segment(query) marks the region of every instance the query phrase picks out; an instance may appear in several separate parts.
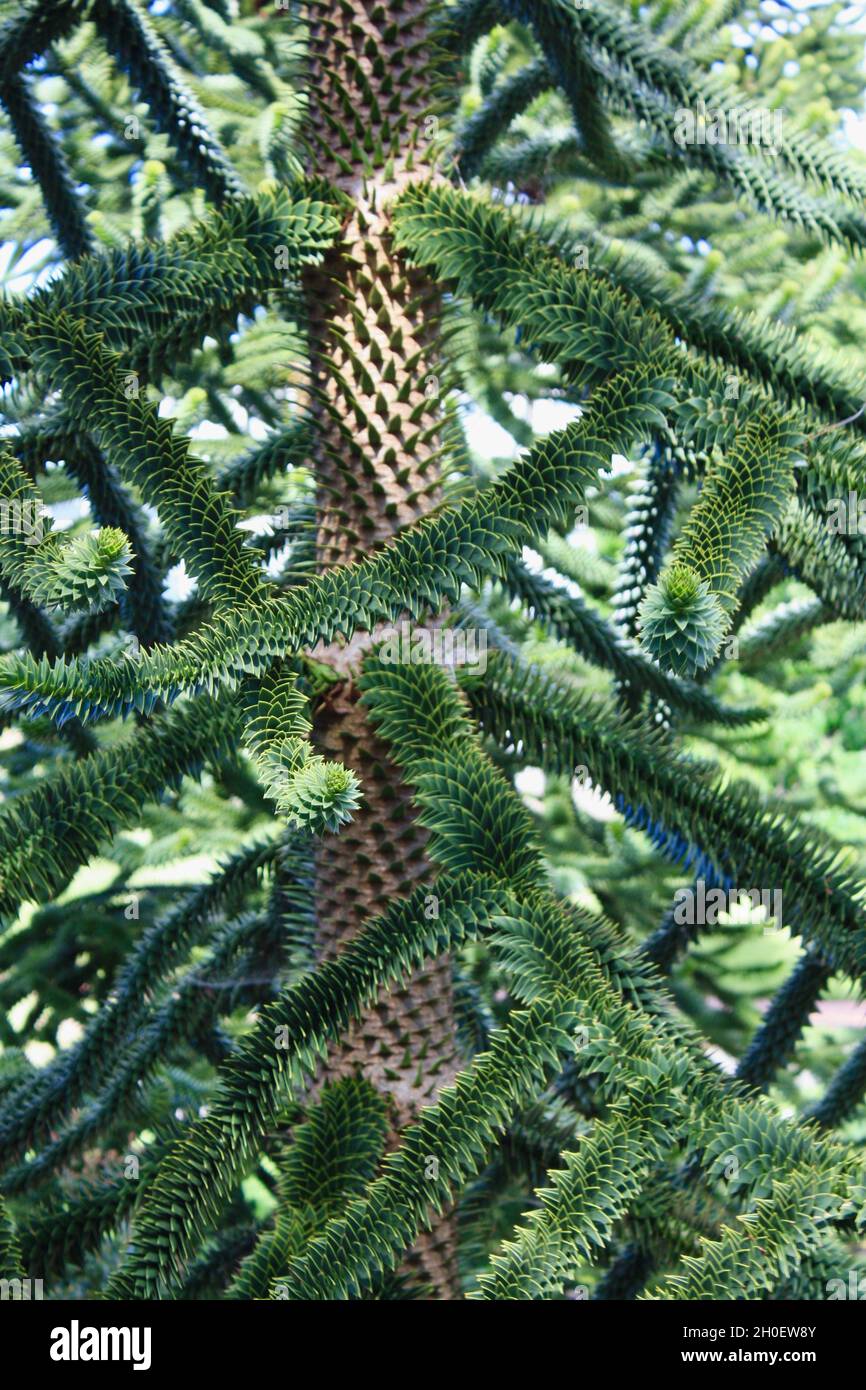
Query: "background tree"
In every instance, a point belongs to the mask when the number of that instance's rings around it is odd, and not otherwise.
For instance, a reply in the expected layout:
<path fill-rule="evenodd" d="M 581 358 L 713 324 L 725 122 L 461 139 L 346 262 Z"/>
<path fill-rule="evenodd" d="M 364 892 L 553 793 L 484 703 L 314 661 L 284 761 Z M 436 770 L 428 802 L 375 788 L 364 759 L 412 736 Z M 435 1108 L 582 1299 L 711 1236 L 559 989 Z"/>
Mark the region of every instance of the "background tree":
<path fill-rule="evenodd" d="M 683 3 L 634 8 L 556 0 L 316 4 L 240 9 L 229 3 L 64 0 L 47 11 L 15 0 L 0 31 L 5 279 L 0 335 L 8 439 L 0 461 L 4 814 L 0 818 L 0 995 L 8 1011 L 0 1057 L 2 1269 L 47 1279 L 49 1297 L 518 1297 L 821 1297 L 858 1262 L 865 1057 L 847 1012 L 809 1028 L 822 1001 L 850 998 L 864 970 L 861 874 L 863 537 L 827 526 L 834 501 L 857 492 L 862 471 L 861 271 L 863 162 L 839 141 L 844 109 L 862 104 L 861 43 L 833 7 Z M 381 643 L 402 622 L 487 640 L 487 669 L 390 662 Z M 785 110 L 779 143 L 677 142 L 682 112 Z M 737 906 L 707 928 L 678 920 L 674 891 L 696 886 L 781 893 L 783 922 Z"/>

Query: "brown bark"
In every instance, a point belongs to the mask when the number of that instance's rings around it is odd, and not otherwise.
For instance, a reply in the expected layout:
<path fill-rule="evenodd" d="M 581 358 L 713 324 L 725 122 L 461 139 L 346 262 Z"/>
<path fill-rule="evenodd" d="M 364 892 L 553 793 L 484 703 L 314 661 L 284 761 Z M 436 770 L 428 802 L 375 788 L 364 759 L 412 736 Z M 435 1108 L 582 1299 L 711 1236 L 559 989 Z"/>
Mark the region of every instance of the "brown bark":
<path fill-rule="evenodd" d="M 439 408 L 429 381 L 437 376 L 439 301 L 435 286 L 420 272 L 410 271 L 392 249 L 388 204 L 409 181 L 431 175 L 426 153 L 432 60 L 427 0 L 308 3 L 311 55 L 309 133 L 311 168 L 348 194 L 354 203 L 339 246 L 306 279 L 312 350 L 313 408 L 317 420 L 319 503 L 317 550 L 321 568 L 354 561 L 424 515 L 440 499 Z M 355 639 L 350 650 L 317 648 L 316 657 L 337 667 L 343 676 L 317 714 L 316 735 L 322 751 L 358 771 L 364 802 L 349 827 L 322 842 L 317 864 L 318 940 L 321 957 L 334 955 L 367 919 L 431 874 L 425 855 L 426 834 L 414 818 L 409 794 L 359 701 L 354 677 L 369 641 Z M 392 1111 L 392 1139 L 458 1070 L 452 1009 L 450 962 L 441 958 L 382 999 L 330 1056 L 327 1075 L 361 1072 L 387 1096 Z M 446 1215 L 409 1256 L 407 1267 L 441 1299 L 455 1292 L 453 1220 Z"/>

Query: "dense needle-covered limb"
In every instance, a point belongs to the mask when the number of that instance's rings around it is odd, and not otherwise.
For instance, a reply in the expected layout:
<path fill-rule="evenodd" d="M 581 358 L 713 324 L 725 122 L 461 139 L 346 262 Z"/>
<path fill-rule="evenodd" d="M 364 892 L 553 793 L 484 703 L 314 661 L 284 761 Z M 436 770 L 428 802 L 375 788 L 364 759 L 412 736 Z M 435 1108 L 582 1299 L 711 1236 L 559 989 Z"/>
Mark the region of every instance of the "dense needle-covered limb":
<path fill-rule="evenodd" d="M 854 1045 L 849 1055 L 831 1080 L 823 1096 L 807 1109 L 805 1118 L 825 1128 L 831 1129 L 837 1127 L 854 1114 L 866 1094 L 866 1045 L 862 1042 Z"/>
<path fill-rule="evenodd" d="M 247 682 L 241 698 L 244 721 L 244 741 L 252 753 L 257 772 L 270 799 L 296 830 L 312 832 L 337 831 L 351 817 L 360 800 L 358 779 L 352 770 L 313 752 L 307 736 L 313 727 L 307 715 L 308 700 L 298 686 L 296 673 L 285 662 L 276 664 L 258 680 Z"/>
<path fill-rule="evenodd" d="M 640 298 L 641 302 L 664 319 L 685 342 L 780 393 L 791 405 L 801 401 L 820 411 L 827 420 L 837 422 L 855 415 L 861 402 L 863 381 L 852 365 L 802 330 L 798 331 L 783 322 L 750 313 L 735 306 L 721 306 L 666 280 L 657 270 L 635 256 L 629 247 L 588 226 L 580 235 L 585 236 L 594 269 L 616 285 Z M 568 258 L 569 242 L 551 227 L 551 237 L 561 242 L 563 257 Z M 853 429 L 863 430 L 861 419 L 851 421 Z"/>
<path fill-rule="evenodd" d="M 219 489 L 232 493 L 240 505 L 250 504 L 265 481 L 308 463 L 315 438 L 310 423 L 304 417 L 291 421 L 286 427 L 275 432 L 260 445 L 228 463 L 218 472 L 217 479 Z"/>
<path fill-rule="evenodd" d="M 0 818 L 0 910 L 5 917 L 15 912 L 23 899 L 52 897 L 64 887 L 76 869 L 90 858 L 118 829 L 135 824 L 143 803 L 178 785 L 184 775 L 198 773 L 206 762 L 223 758 L 232 750 L 238 734 L 238 712 L 230 700 L 205 699 L 185 703 L 112 748 L 106 748 L 71 765 L 61 767 L 30 791 L 5 808 Z"/>
<path fill-rule="evenodd" d="M 614 623 L 628 636 L 636 638 L 638 630 L 638 608 L 646 590 L 658 577 L 670 540 L 679 487 L 681 470 L 671 452 L 658 441 L 654 441 L 644 455 L 644 473 L 631 500 L 624 527 L 624 548 L 620 561 L 615 597 Z"/>
<path fill-rule="evenodd" d="M 4 1198 L 0 1197 L 0 1278 L 7 1280 L 21 1278 L 21 1272 L 23 1268 L 21 1248 L 17 1232 Z"/>
<path fill-rule="evenodd" d="M 0 1188 L 7 1193 L 20 1193 L 45 1180 L 56 1167 L 65 1163 L 111 1123 L 124 1121 L 140 1103 L 142 1086 L 148 1086 L 158 1068 L 165 1064 L 173 1049 L 196 1035 L 202 1028 L 244 996 L 245 965 L 260 959 L 274 942 L 273 924 L 266 913 L 246 913 L 216 930 L 207 958 L 193 965 L 156 996 L 133 1035 L 126 1038 L 124 1048 L 115 1056 L 104 1080 L 69 1123 L 34 1155 L 0 1177 Z M 271 978 L 266 976 L 264 992 L 255 973 L 251 976 L 253 999 L 271 992 Z"/>
<path fill-rule="evenodd" d="M 739 639 L 738 661 L 744 670 L 757 671 L 770 654 L 782 653 L 799 643 L 819 626 L 832 621 L 835 616 L 821 598 L 809 597 L 780 604 L 743 630 Z"/>
<path fill-rule="evenodd" d="M 860 977 L 866 968 L 866 942 L 861 923 L 862 888 L 841 863 L 839 848 L 770 806 L 766 807 L 749 787 L 712 781 L 706 766 L 673 754 L 669 746 L 590 699 L 565 689 L 538 673 L 512 669 L 498 655 L 489 665 L 484 681 L 467 683 L 467 693 L 484 729 L 542 766 L 570 775 L 578 765 L 587 767 L 595 783 L 608 791 L 631 823 L 645 830 L 659 850 L 697 875 L 725 885 L 768 883 L 782 892 L 786 924 L 813 943 L 834 967 Z"/>
<path fill-rule="evenodd" d="M 793 1165 L 792 1188 L 805 1143 L 817 1171 L 832 1181 L 839 1176 L 834 1165 L 852 1163 L 851 1153 L 813 1145 L 805 1133 L 780 1130 L 775 1140 L 765 1144 L 776 1123 L 767 1110 L 705 1088 L 704 1063 L 687 1039 L 663 1026 L 655 1038 L 647 1016 L 624 1005 L 615 988 L 630 977 L 627 964 L 619 981 L 608 945 L 604 974 L 589 943 L 568 922 L 559 903 L 533 887 L 537 858 L 525 819 L 502 779 L 486 766 L 465 718 L 465 711 L 441 674 L 428 668 L 400 669 L 369 665 L 365 680 L 366 697 L 383 729 L 396 741 L 396 753 L 416 787 L 424 821 L 433 832 L 432 853 L 444 866 L 454 862 L 505 875 L 509 881 L 520 883 L 521 910 L 504 918 L 491 943 L 501 952 L 518 998 L 527 1003 L 558 996 L 581 1001 L 586 1034 L 579 1064 L 601 1072 L 613 1095 L 628 1082 L 633 1064 L 641 1076 L 645 1059 L 653 1059 L 651 1074 L 699 1099 L 701 1117 L 690 1136 L 697 1152 L 734 1143 L 740 1156 L 739 1185 L 757 1191 L 785 1164 Z M 349 1221 L 332 1223 L 332 1234 L 345 1259 L 349 1249 L 361 1251 L 358 1233 L 367 1217 L 359 1208 L 357 1228 Z M 325 1268 L 326 1233 L 320 1248 L 313 1245 L 301 1265 L 328 1282 L 311 1287 L 343 1288 Z M 569 1268 L 568 1251 L 555 1242 L 551 1257 L 560 1285 Z M 409 1174 L 399 1189 L 401 1211 L 414 1202 Z M 521 1285 L 524 1296 L 531 1297 L 535 1276 L 531 1264 Z M 379 1215 L 387 1227 L 398 1194 L 387 1199 Z"/>
<path fill-rule="evenodd" d="M 39 493 L 18 463 L 5 448 L 0 448 L 0 491 L 2 515 L 2 532 L 0 536 L 0 571 L 6 581 L 37 605 L 94 615 L 116 602 L 131 571 L 131 553 L 126 536 L 115 528 L 107 528 L 89 535 L 61 539 L 53 532 Z"/>
<path fill-rule="evenodd" d="M 238 682 L 244 673 L 259 673 L 273 660 L 340 633 L 348 637 L 359 627 L 373 628 L 377 621 L 422 612 L 444 599 L 458 599 L 461 585 L 477 583 L 483 575 L 499 576 L 506 553 L 514 552 L 553 525 L 569 524 L 586 486 L 617 452 L 656 426 L 669 396 L 653 362 L 631 372 L 628 387 L 617 374 L 598 388 L 592 407 L 581 419 L 541 441 L 491 487 L 401 532 L 391 543 L 362 563 L 341 565 L 295 589 L 285 600 L 262 602 L 253 610 L 224 609 L 219 623 L 174 646 L 141 653 L 135 663 L 96 659 L 84 665 L 75 660 L 36 664 L 23 657 L 7 657 L 0 675 L 0 686 L 14 705 L 62 715 L 114 714 L 135 707 L 145 687 L 155 697 L 172 698 L 180 689 L 215 689 L 221 682 Z"/>
<path fill-rule="evenodd" d="M 26 471 L 33 476 L 50 462 L 63 461 L 64 468 L 76 481 L 87 499 L 94 518 L 100 525 L 113 527 L 127 535 L 133 554 L 132 572 L 118 607 L 125 625 L 145 647 L 157 641 L 169 641 L 174 632 L 163 589 L 165 577 L 156 552 L 147 516 L 118 475 L 107 463 L 89 435 L 75 425 L 62 410 L 50 410 L 19 429 L 10 442 L 16 456 Z"/>
<path fill-rule="evenodd" d="M 818 954 L 807 951 L 795 965 L 784 984 L 775 994 L 759 1027 L 737 1066 L 737 1076 L 751 1087 L 766 1087 L 788 1059 L 817 1005 L 818 1001 L 832 974 L 832 970 Z"/>
<path fill-rule="evenodd" d="M 110 53 L 149 108 L 156 128 L 167 135 L 191 177 L 217 205 L 244 192 L 242 182 L 210 128 L 207 119 L 196 100 L 186 88 L 168 50 L 154 29 L 146 12 L 133 0 L 93 0 L 89 8 L 94 22 Z"/>
<path fill-rule="evenodd" d="M 796 499 L 791 499 L 782 516 L 770 548 L 782 555 L 797 577 L 808 585 L 835 617 L 861 622 L 866 615 L 866 567 L 842 545 L 827 525 L 827 519 L 818 516 Z"/>
<path fill-rule="evenodd" d="M 374 1178 L 388 1134 L 385 1099 L 362 1077 L 346 1077 L 325 1085 L 317 1103 L 309 1110 L 303 1123 L 294 1130 L 291 1143 L 278 1158 L 278 1205 L 274 1218 L 240 1268 L 226 1295 L 231 1299 L 267 1298 L 271 1283 L 323 1225 L 331 1214 L 354 1196 L 360 1195 Z"/>
<path fill-rule="evenodd" d="M 534 62 L 526 65 L 516 73 L 502 81 L 479 110 L 464 124 L 458 135 L 455 155 L 463 178 L 471 178 L 483 161 L 490 147 L 512 120 L 550 87 L 551 77 L 546 62 Z"/>
<path fill-rule="evenodd" d="M 792 423 L 775 414 L 750 413 L 737 431 L 735 446 L 722 459 L 709 465 L 700 495 L 674 545 L 670 564 L 644 596 L 639 612 L 642 645 L 664 668 L 689 677 L 712 663 L 729 629 L 740 586 L 762 555 L 767 537 L 780 526 L 793 490 L 793 467 L 798 437 Z"/>
<path fill-rule="evenodd" d="M 739 1215 L 740 1227 L 724 1227 L 720 1240 L 702 1240 L 702 1254 L 682 1257 L 686 1272 L 671 1274 L 650 1297 L 692 1300 L 708 1297 L 711 1290 L 725 1289 L 728 1298 L 754 1299 L 795 1272 L 803 1260 L 818 1249 L 825 1240 L 841 1172 L 828 1169 L 817 1171 L 808 1168 L 788 1174 L 776 1184 L 770 1196 L 757 1198 L 753 1209 Z"/>
<path fill-rule="evenodd" d="M 551 1072 L 573 1048 L 573 1034 L 580 1017 L 577 1007 L 562 1000 L 543 1000 L 526 1010 L 513 1010 L 507 1029 L 493 1031 L 489 1046 L 452 1085 L 443 1089 L 436 1105 L 425 1108 L 418 1122 L 404 1133 L 400 1149 L 384 1159 L 384 1171 L 365 1196 L 350 1203 L 344 1214 L 331 1220 L 321 1235 L 314 1238 L 301 1256 L 275 1282 L 276 1296 L 298 1299 L 344 1298 L 357 1291 L 375 1274 L 396 1264 L 397 1258 L 431 1218 L 432 1212 L 448 1203 L 452 1183 L 476 1173 L 499 1128 L 521 1104 L 540 1089 Z"/>
<path fill-rule="evenodd" d="M 669 45 L 659 43 L 648 31 L 606 0 L 600 0 L 592 6 L 574 5 L 571 0 L 529 0 L 538 10 L 557 12 L 564 23 L 573 23 L 587 42 L 613 58 L 627 75 L 654 88 L 679 106 L 697 107 L 702 100 L 705 107 L 727 108 L 740 102 L 744 116 L 751 105 L 709 73 L 696 76 L 695 65 Z M 780 136 L 778 141 L 768 142 L 746 122 L 745 135 L 757 152 L 766 154 L 769 143 L 771 158 L 780 160 L 799 176 L 821 183 L 841 197 L 861 200 L 866 193 L 866 175 L 839 150 L 809 133 Z"/>
<path fill-rule="evenodd" d="M 80 1097 L 100 1084 L 122 1039 L 135 1033 L 153 995 L 192 948 L 212 932 L 217 922 L 230 910 L 239 906 L 246 894 L 279 857 L 301 881 L 307 872 L 300 851 L 286 851 L 277 841 L 257 841 L 229 858 L 214 876 L 145 930 L 121 969 L 111 995 L 87 1029 L 82 1039 L 40 1072 L 39 1077 L 5 1095 L 0 1106 L 0 1139 L 5 1154 L 10 1156 L 34 1143 L 79 1101 Z"/>
<path fill-rule="evenodd" d="M 541 1205 L 529 1214 L 527 1222 L 491 1256 L 489 1269 L 479 1276 L 478 1289 L 469 1291 L 468 1297 L 488 1300 L 557 1297 L 565 1280 L 575 1278 L 582 1262 L 592 1260 L 598 1250 L 608 1243 L 615 1225 L 636 1198 L 651 1167 L 661 1157 L 666 1109 L 657 1106 L 654 1114 L 651 1090 L 645 1101 L 647 1116 L 643 1115 L 639 1097 L 621 1111 L 613 1110 L 608 1121 L 598 1121 L 576 1149 L 561 1156 L 565 1164 L 549 1173 L 550 1186 L 536 1190 Z"/>
<path fill-rule="evenodd" d="M 759 120 L 757 137 L 746 98 L 725 89 L 706 73 L 696 80 L 694 67 L 667 46 L 657 45 L 648 31 L 605 3 L 579 7 L 567 0 L 503 0 L 502 11 L 532 26 L 562 88 L 572 102 L 580 126 L 580 105 L 588 88 L 596 87 L 604 103 L 619 113 L 635 115 L 666 143 L 665 158 L 677 157 L 702 165 L 760 209 L 856 247 L 865 244 L 866 222 L 847 202 L 831 202 L 815 196 L 798 181 L 792 181 L 759 155 L 767 153 Z M 864 186 L 863 175 L 827 144 L 809 136 L 788 138 L 779 133 L 771 148 L 777 164 L 786 165 L 796 177 L 818 182 L 843 199 L 861 199 Z M 724 142 L 693 140 L 671 145 L 676 112 L 686 107 L 696 114 L 707 107 L 742 111 L 745 150 Z M 594 145 L 600 154 L 612 144 L 594 122 Z"/>
<path fill-rule="evenodd" d="M 765 717 L 764 712 L 755 708 L 740 711 L 726 708 L 694 682 L 671 677 L 645 657 L 636 644 L 618 633 L 580 596 L 570 594 L 540 575 L 533 574 L 517 560 L 509 560 L 504 583 L 509 592 L 520 600 L 535 617 L 588 660 L 611 672 L 628 690 L 629 697 L 638 701 L 645 693 L 664 701 L 673 709 L 696 720 L 708 719 L 728 726 L 756 722 Z"/>
<path fill-rule="evenodd" d="M 221 1088 L 206 1117 L 194 1124 L 188 1137 L 169 1152 L 139 1214 L 132 1251 L 112 1282 L 113 1291 L 126 1297 L 147 1298 L 165 1291 L 176 1276 L 178 1261 L 185 1258 L 215 1221 L 224 1198 L 249 1167 L 265 1132 L 293 1092 L 304 1088 L 331 1040 L 336 1041 L 348 1025 L 391 981 L 402 978 L 426 959 L 471 938 L 486 924 L 498 904 L 495 895 L 478 878 L 439 884 L 439 917 L 424 916 L 426 886 L 373 922 L 340 953 L 262 1010 L 256 1024 L 221 1072 Z"/>
<path fill-rule="evenodd" d="M 214 490 L 204 466 L 190 455 L 188 442 L 174 434 L 171 422 L 160 418 L 155 404 L 139 388 L 136 380 L 131 386 L 116 355 L 107 351 L 101 340 L 63 313 L 30 323 L 28 337 L 36 369 L 54 388 L 61 388 L 66 409 L 77 416 L 89 431 L 108 462 L 159 510 L 167 541 L 174 553 L 187 561 L 206 597 L 229 604 L 263 597 L 267 589 L 244 548 L 228 498 Z"/>
<path fill-rule="evenodd" d="M 243 193 L 243 183 L 211 130 L 205 115 L 192 95 L 186 88 L 168 50 L 153 27 L 146 12 L 132 0 L 57 0 L 48 13 L 43 5 L 28 3 L 0 31 L 0 81 L 14 81 L 21 68 L 87 19 L 91 19 L 115 61 L 148 106 L 157 129 L 168 136 L 188 174 L 217 204 Z"/>
<path fill-rule="evenodd" d="M 213 211 L 163 244 L 131 242 L 126 248 L 83 258 L 46 286 L 35 288 L 26 300 L 9 300 L 0 307 L 0 370 L 7 381 L 31 363 L 26 329 L 31 318 L 49 318 L 66 312 L 104 335 L 107 346 L 121 353 L 127 370 L 154 379 L 179 362 L 208 335 L 219 336 L 236 326 L 238 314 L 249 313 L 308 262 L 318 258 L 339 230 L 334 205 L 322 200 L 322 190 L 299 180 L 290 188 L 235 200 L 219 211 Z"/>
<path fill-rule="evenodd" d="M 43 5 L 42 0 L 25 0 L 15 14 L 6 20 L 0 29 L 0 81 L 6 81 L 19 74 L 22 69 L 46 50 L 49 45 L 68 35 L 78 24 L 87 12 L 88 0 L 58 0 L 50 6 Z"/>
<path fill-rule="evenodd" d="M 58 137 L 48 124 L 34 100 L 29 80 L 21 74 L 0 83 L 0 101 L 10 122 L 23 156 L 40 186 L 48 218 L 62 254 L 74 260 L 94 251 L 94 239 L 87 222 L 86 211 L 75 187 Z"/>
<path fill-rule="evenodd" d="M 717 434 L 711 398 L 724 389 L 717 366 L 699 367 L 676 349 L 661 318 L 613 290 L 593 271 L 564 264 L 505 211 L 449 190 L 421 188 L 406 193 L 398 206 L 398 237 L 421 262 L 432 262 L 440 272 L 505 323 L 521 325 L 539 356 L 560 363 L 574 382 L 592 382 L 603 367 L 624 369 L 640 350 L 664 363 L 690 396 L 668 412 L 700 436 Z M 691 675 L 711 662 L 729 628 L 734 594 L 783 516 L 793 482 L 798 436 L 796 423 L 771 403 L 745 397 L 723 425 L 729 452 L 710 465 L 701 497 L 674 552 L 677 568 L 650 591 L 641 640 L 651 655 L 678 674 Z"/>

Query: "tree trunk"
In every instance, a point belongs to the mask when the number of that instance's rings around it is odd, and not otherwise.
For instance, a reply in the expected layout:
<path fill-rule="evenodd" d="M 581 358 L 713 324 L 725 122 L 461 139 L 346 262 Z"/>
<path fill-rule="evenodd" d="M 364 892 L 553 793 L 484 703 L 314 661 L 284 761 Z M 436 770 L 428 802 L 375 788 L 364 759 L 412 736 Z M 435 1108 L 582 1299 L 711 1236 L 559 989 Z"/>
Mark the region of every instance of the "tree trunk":
<path fill-rule="evenodd" d="M 389 228 L 389 203 L 409 182 L 432 174 L 427 157 L 432 63 L 427 0 L 308 3 L 311 54 L 309 132 L 311 167 L 353 199 L 341 243 L 306 278 L 312 357 L 313 409 L 317 419 L 319 500 L 317 549 L 320 568 L 357 560 L 429 511 L 440 497 L 439 407 L 428 386 L 437 373 L 440 305 L 436 288 L 423 273 L 408 270 L 394 253 Z M 321 957 L 334 955 L 365 921 L 431 874 L 425 855 L 426 834 L 415 820 L 408 791 L 369 724 L 354 684 L 360 660 L 372 643 L 368 634 L 345 646 L 318 647 L 316 657 L 336 667 L 341 677 L 316 715 L 316 737 L 323 751 L 358 771 L 364 800 L 351 825 L 321 843 L 317 864 L 318 940 Z M 392 1113 L 392 1139 L 458 1070 L 452 1007 L 450 960 L 439 959 L 380 1002 L 329 1057 L 328 1075 L 361 1072 L 387 1096 Z M 453 1217 L 445 1216 L 412 1252 L 406 1268 L 442 1299 L 455 1293 Z"/>

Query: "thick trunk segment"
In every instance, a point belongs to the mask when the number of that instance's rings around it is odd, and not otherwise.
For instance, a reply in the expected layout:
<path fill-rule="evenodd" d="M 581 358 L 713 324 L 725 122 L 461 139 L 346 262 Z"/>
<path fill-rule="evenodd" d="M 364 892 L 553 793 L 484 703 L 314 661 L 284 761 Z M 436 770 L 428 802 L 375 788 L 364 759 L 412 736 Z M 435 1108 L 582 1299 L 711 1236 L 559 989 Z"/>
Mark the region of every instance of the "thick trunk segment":
<path fill-rule="evenodd" d="M 409 271 L 392 250 L 388 204 L 409 181 L 431 175 L 426 158 L 432 58 L 426 0 L 382 4 L 367 0 L 308 4 L 311 55 L 309 133 L 311 168 L 347 193 L 353 201 L 341 245 L 305 279 L 311 331 L 314 410 L 318 428 L 317 477 L 319 481 L 318 559 L 323 568 L 357 559 L 427 513 L 440 500 L 439 409 L 436 398 L 439 304 L 437 289 L 421 272 Z M 370 643 L 354 639 L 351 651 L 318 648 L 317 658 L 335 665 L 343 676 L 317 714 L 316 736 L 322 750 L 358 772 L 365 797 L 360 811 L 340 835 L 323 840 L 317 863 L 318 939 L 322 957 L 335 954 L 365 920 L 429 875 L 424 832 L 413 816 L 409 794 L 359 703 L 354 677 L 358 660 Z M 392 1139 L 458 1070 L 452 1007 L 450 961 L 442 958 L 381 1001 L 330 1056 L 328 1075 L 360 1071 L 387 1095 L 393 1113 Z M 455 1293 L 453 1220 L 446 1215 L 410 1256 L 406 1267 L 443 1299 Z"/>

